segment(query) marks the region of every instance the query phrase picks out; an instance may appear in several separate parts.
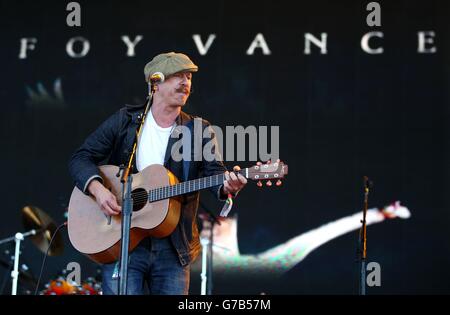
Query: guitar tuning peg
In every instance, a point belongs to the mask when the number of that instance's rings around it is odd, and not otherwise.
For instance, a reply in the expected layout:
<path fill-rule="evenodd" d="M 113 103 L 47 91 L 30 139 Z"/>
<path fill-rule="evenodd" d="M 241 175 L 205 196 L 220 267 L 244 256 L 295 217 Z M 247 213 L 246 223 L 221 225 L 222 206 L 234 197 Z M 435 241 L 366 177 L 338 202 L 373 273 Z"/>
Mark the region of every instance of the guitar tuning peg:
<path fill-rule="evenodd" d="M 277 186 L 281 186 L 282 185 L 282 181 L 281 180 L 277 180 L 276 185 Z"/>
<path fill-rule="evenodd" d="M 257 184 L 258 187 L 262 187 L 262 182 L 260 181 L 258 181 Z"/>
<path fill-rule="evenodd" d="M 266 185 L 270 187 L 271 185 L 272 187 L 272 183 L 271 180 L 268 180 L 266 183 Z"/>

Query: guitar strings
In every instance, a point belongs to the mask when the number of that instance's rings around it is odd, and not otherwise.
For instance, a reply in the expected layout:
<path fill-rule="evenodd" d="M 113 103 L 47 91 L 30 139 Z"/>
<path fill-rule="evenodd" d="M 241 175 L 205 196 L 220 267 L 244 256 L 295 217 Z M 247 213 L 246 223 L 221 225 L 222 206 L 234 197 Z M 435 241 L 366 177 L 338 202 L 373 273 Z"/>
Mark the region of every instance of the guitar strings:
<path fill-rule="evenodd" d="M 176 192 L 179 186 L 180 191 L 185 190 L 187 185 L 188 189 L 189 190 L 196 187 L 196 186 L 201 187 L 203 182 L 204 183 L 208 180 L 204 179 L 207 178 L 210 183 L 203 186 L 207 186 L 199 189 L 204 189 L 215 186 L 217 185 L 211 185 L 213 181 L 212 177 L 216 177 L 214 182 L 220 182 L 218 177 L 224 174 L 218 174 L 212 176 L 203 178 L 199 180 L 196 180 L 180 183 L 173 185 L 162 187 L 156 188 L 149 191 L 151 192 L 144 191 L 140 191 L 133 193 L 132 191 L 133 203 L 142 203 L 147 202 L 150 196 L 160 196 L 163 198 L 156 198 L 152 201 L 156 201 L 166 199 L 175 191 Z"/>
<path fill-rule="evenodd" d="M 202 178 L 175 184 L 163 187 L 155 188 L 149 191 L 142 191 L 132 192 L 133 204 L 139 204 L 148 202 L 151 196 L 153 202 L 166 199 L 176 195 L 178 195 L 190 192 L 192 190 L 196 190 L 196 186 L 199 186 L 198 190 L 220 185 L 220 182 L 224 182 L 224 177 L 220 178 L 220 176 L 224 176 L 224 173 Z M 238 174 L 244 175 L 244 170 L 240 170 L 238 171 L 234 171 L 235 174 L 240 173 Z M 201 187 L 202 183 L 207 183 L 205 182 L 209 181 L 209 183 L 203 185 L 206 187 Z M 212 184 L 213 181 L 218 183 L 216 184 Z M 188 191 L 186 192 L 186 187 L 187 185 Z"/>

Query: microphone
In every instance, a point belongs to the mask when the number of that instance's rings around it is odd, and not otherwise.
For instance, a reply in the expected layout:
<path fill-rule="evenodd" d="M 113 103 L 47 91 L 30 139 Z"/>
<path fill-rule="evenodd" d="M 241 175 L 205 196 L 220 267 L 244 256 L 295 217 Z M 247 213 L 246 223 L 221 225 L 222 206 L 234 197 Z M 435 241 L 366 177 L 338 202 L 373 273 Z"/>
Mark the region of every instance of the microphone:
<path fill-rule="evenodd" d="M 164 82 L 165 78 L 164 74 L 160 72 L 154 72 L 150 77 L 150 83 L 153 84 L 160 83 Z"/>

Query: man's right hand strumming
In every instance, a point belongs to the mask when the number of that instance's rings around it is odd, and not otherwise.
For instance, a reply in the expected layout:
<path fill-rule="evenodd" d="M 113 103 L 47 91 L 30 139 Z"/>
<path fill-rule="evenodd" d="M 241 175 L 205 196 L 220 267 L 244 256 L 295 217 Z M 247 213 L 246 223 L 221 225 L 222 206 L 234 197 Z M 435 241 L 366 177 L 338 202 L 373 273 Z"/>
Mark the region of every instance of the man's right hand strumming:
<path fill-rule="evenodd" d="M 94 179 L 88 186 L 88 190 L 91 195 L 95 197 L 97 203 L 105 215 L 110 216 L 119 215 L 121 211 L 121 206 L 117 202 L 116 198 L 109 190 L 105 188 L 103 184 L 97 180 Z"/>

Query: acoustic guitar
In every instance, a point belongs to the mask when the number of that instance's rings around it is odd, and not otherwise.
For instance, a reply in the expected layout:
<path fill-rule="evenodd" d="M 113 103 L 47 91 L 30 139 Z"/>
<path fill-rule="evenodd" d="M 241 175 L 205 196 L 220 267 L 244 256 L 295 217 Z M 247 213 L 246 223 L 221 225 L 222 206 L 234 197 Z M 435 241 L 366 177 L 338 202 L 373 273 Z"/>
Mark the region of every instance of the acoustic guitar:
<path fill-rule="evenodd" d="M 170 235 L 176 227 L 180 217 L 181 206 L 180 195 L 190 193 L 223 184 L 225 177 L 224 173 L 187 181 L 181 182 L 168 170 L 164 166 L 156 164 L 147 167 L 140 172 L 132 175 L 132 188 L 133 210 L 130 231 L 130 252 L 137 246 L 142 239 L 149 236 L 160 238 Z M 68 209 L 68 230 L 71 244 L 79 251 L 98 263 L 110 263 L 119 259 L 121 244 L 121 215 L 113 216 L 106 216 L 101 210 L 94 197 L 85 194 L 76 187 L 72 193 Z M 277 180 L 278 185 L 288 171 L 288 166 L 281 162 L 258 165 L 235 172 L 239 173 L 246 178 L 258 181 L 258 186 L 262 185 L 261 181 L 266 180 L 271 186 L 271 180 Z M 120 205 L 122 200 L 122 184 L 116 175 L 119 169 L 116 165 L 99 166 L 100 174 L 103 179 L 104 186 L 115 195 Z"/>

